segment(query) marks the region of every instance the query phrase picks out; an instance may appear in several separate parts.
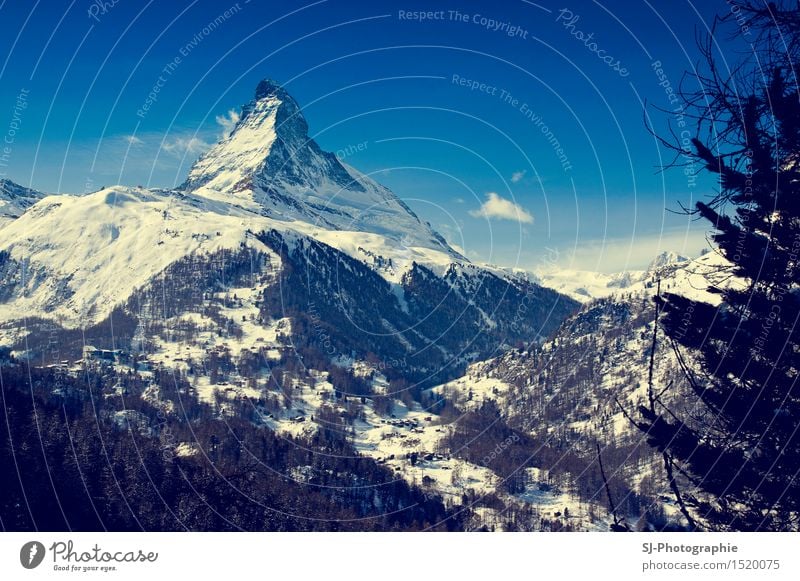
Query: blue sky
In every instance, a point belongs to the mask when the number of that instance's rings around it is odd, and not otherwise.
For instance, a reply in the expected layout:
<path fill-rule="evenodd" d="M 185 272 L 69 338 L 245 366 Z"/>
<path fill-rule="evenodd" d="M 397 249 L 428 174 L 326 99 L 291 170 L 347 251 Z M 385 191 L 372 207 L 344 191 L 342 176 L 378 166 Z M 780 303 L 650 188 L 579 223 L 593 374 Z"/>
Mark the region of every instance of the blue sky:
<path fill-rule="evenodd" d="M 608 271 L 640 267 L 662 249 L 696 253 L 704 244 L 705 225 L 669 211 L 710 194 L 714 184 L 702 176 L 691 180 L 679 170 L 657 171 L 671 156 L 645 129 L 643 102 L 670 109 L 665 80 L 673 88 L 698 59 L 694 36 L 708 25 L 714 13 L 730 10 L 724 0 L 692 4 L 681 0 L 535 2 L 347 2 L 340 0 L 310 2 L 117 0 L 0 2 L 0 131 L 14 129 L 1 173 L 14 181 L 50 192 L 80 193 L 115 183 L 169 187 L 181 183 L 191 162 L 223 133 L 232 113 L 251 98 L 258 80 L 268 76 L 284 84 L 304 109 L 312 134 L 325 149 L 340 152 L 345 161 L 386 184 L 473 259 L 529 269 L 557 265 Z M 669 116 L 650 108 L 655 126 L 664 130 Z M 158 97 L 143 111 L 161 75 Z M 434 12 L 421 21 L 414 12 Z"/>

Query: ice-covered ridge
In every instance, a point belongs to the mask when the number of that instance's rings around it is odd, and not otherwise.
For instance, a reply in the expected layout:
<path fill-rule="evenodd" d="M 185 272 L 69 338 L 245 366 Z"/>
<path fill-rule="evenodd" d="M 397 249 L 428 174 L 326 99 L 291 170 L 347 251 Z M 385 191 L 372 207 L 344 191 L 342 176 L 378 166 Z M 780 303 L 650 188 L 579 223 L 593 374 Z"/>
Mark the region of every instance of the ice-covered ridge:
<path fill-rule="evenodd" d="M 83 196 L 60 195 L 46 196 L 0 230 L 0 272 L 5 300 L 0 301 L 0 321 L 18 320 L 29 316 L 58 317 L 65 326 L 70 328 L 100 320 L 172 264 L 192 254 L 212 254 L 223 249 L 237 249 L 243 244 L 262 252 L 270 253 L 251 233 L 273 230 L 280 231 L 288 242 L 295 243 L 304 238 L 316 239 L 365 263 L 390 282 L 397 283 L 405 272 L 416 262 L 444 271 L 453 258 L 446 252 L 423 247 L 405 246 L 403 242 L 368 232 L 323 229 L 309 222 L 274 219 L 194 193 L 115 186 Z M 376 260 L 392 265 L 382 269 Z"/>

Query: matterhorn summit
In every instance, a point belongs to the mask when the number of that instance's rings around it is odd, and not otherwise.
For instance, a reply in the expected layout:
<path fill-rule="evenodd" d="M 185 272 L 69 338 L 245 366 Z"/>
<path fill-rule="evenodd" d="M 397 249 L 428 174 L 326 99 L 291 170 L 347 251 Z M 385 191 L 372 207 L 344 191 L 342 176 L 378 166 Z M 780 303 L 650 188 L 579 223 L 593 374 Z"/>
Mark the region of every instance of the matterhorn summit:
<path fill-rule="evenodd" d="M 323 229 L 374 233 L 397 241 L 404 240 L 414 245 L 443 251 L 454 256 L 458 254 L 427 224 L 422 222 L 411 209 L 388 189 L 343 163 L 332 153 L 323 151 L 309 135 L 309 128 L 300 107 L 284 88 L 270 80 L 262 80 L 258 85 L 254 98 L 242 108 L 240 118 L 231 133 L 200 158 L 191 169 L 182 190 L 245 208 L 278 220 L 306 222 Z"/>

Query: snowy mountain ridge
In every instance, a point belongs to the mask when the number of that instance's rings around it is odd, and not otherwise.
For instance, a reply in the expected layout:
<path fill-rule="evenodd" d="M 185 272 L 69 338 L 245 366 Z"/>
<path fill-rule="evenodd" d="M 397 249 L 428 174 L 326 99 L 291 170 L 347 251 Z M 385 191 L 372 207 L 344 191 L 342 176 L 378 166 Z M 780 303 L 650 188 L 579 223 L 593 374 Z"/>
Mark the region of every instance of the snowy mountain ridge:
<path fill-rule="evenodd" d="M 622 291 L 641 291 L 646 283 L 660 276 L 667 276 L 673 271 L 687 264 L 691 259 L 679 253 L 672 251 L 664 251 L 655 257 L 644 270 L 631 270 L 612 273 L 578 270 L 566 268 L 551 268 L 534 273 L 535 278 L 543 285 L 558 291 L 582 303 L 598 298 L 606 297 Z"/>

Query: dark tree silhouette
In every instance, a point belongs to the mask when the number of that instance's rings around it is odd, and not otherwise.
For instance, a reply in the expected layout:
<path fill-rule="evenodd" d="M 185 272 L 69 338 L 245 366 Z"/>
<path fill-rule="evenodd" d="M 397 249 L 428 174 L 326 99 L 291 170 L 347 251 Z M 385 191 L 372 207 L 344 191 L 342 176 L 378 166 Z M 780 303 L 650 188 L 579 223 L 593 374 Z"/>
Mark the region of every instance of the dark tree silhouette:
<path fill-rule="evenodd" d="M 642 406 L 637 423 L 681 479 L 682 494 L 676 494 L 689 508 L 695 525 L 713 530 L 797 530 L 800 525 L 800 352 L 800 190 L 800 109 L 796 69 L 800 36 L 800 6 L 745 0 L 731 3 L 738 9 L 716 22 L 711 34 L 701 46 L 705 59 L 703 71 L 687 76 L 698 89 L 682 92 L 686 113 L 697 129 L 691 147 L 665 139 L 677 152 L 675 165 L 694 164 L 719 177 L 718 192 L 689 211 L 712 223 L 714 247 L 731 264 L 721 272 L 731 284 L 718 284 L 708 289 L 720 295 L 722 303 L 717 307 L 667 293 L 657 298 L 663 313 L 660 323 L 681 363 L 697 401 L 692 413 L 678 415 L 659 397 L 654 406 Z M 748 45 L 748 53 L 734 69 L 725 74 L 714 55 L 715 43 L 726 29 L 739 37 L 728 41 Z"/>

